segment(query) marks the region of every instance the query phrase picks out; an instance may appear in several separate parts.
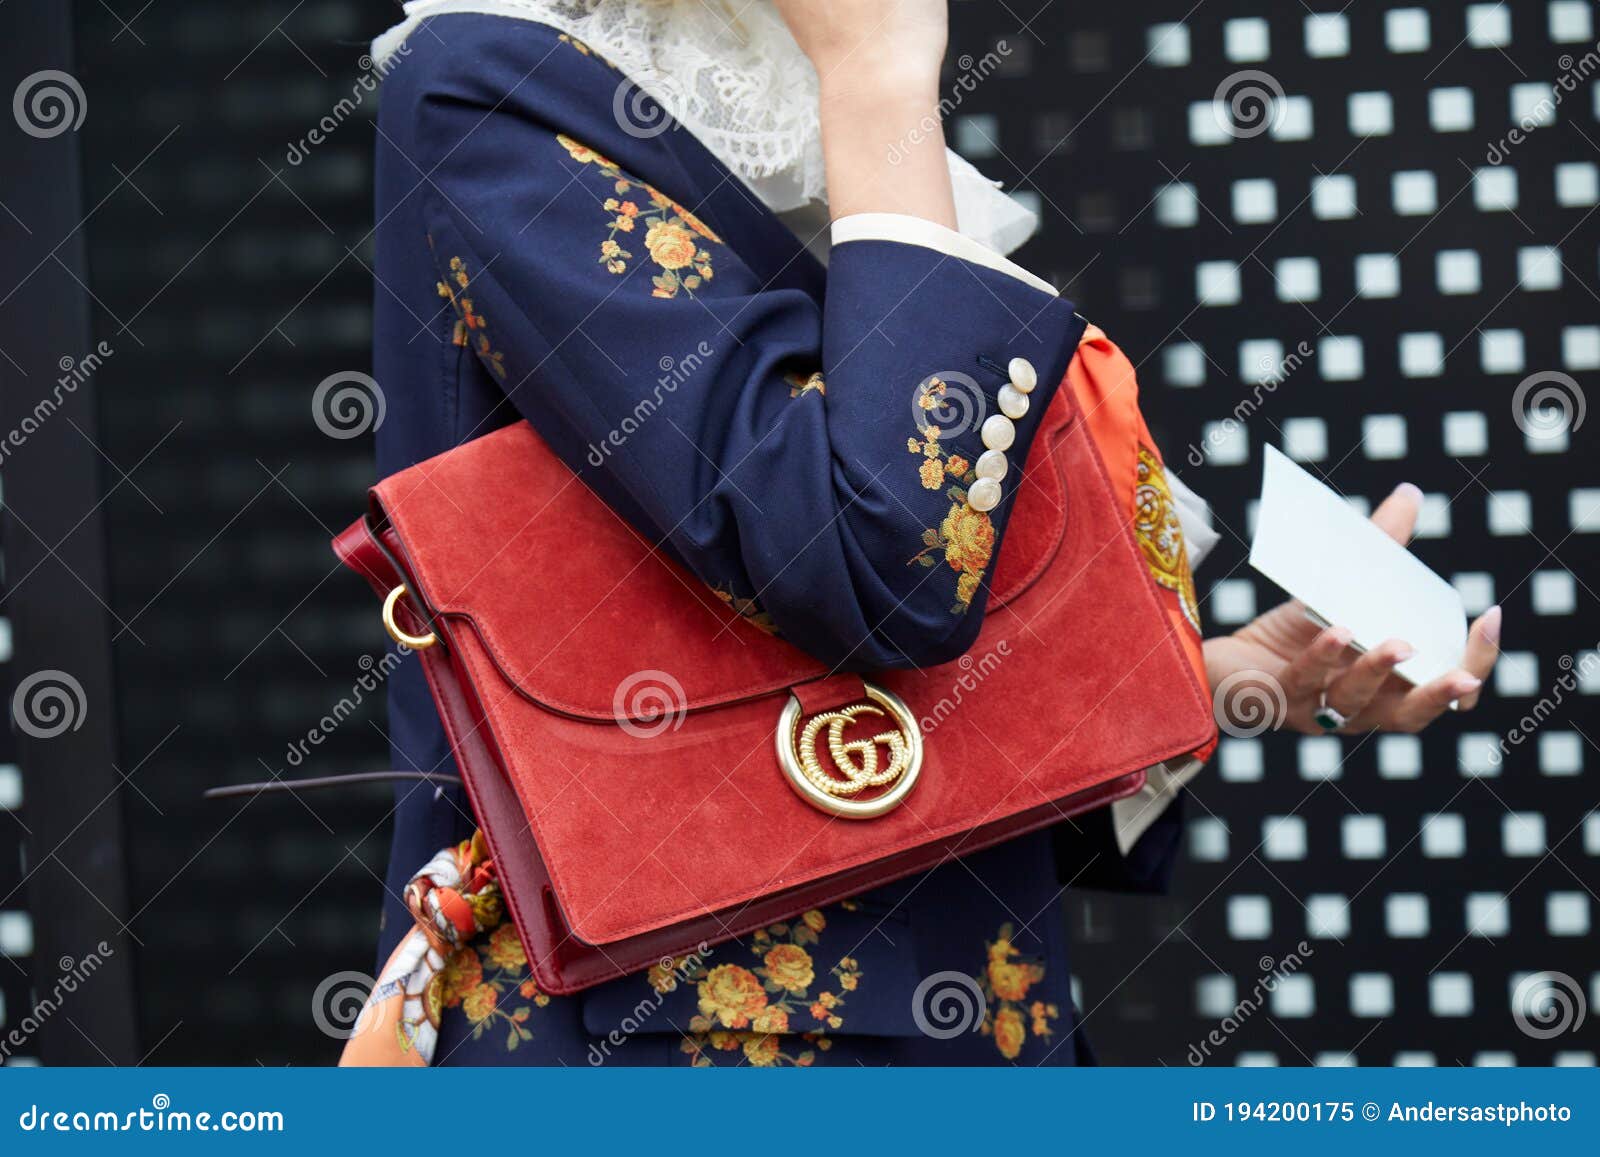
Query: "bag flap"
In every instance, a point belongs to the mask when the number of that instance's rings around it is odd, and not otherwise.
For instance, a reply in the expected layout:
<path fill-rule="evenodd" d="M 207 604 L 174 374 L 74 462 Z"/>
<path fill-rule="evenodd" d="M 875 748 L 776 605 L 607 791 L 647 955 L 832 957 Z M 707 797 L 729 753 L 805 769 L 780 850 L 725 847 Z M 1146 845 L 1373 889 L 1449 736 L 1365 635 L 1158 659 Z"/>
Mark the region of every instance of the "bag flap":
<path fill-rule="evenodd" d="M 436 616 L 471 624 L 504 679 L 524 696 L 552 710 L 587 719 L 650 718 L 663 706 L 651 698 L 649 674 L 669 670 L 684 692 L 674 707 L 691 711 L 773 694 L 827 674 L 828 668 L 790 643 L 762 632 L 650 544 L 619 516 L 595 518 L 596 497 L 523 420 L 386 478 L 372 490 L 374 503 L 397 531 L 416 592 Z M 996 565 L 990 607 L 999 607 L 1035 581 L 1061 546 L 1067 506 L 1059 470 L 1044 451 L 1071 415 L 1063 387 L 1036 441 L 1042 466 L 1025 474 Z"/>

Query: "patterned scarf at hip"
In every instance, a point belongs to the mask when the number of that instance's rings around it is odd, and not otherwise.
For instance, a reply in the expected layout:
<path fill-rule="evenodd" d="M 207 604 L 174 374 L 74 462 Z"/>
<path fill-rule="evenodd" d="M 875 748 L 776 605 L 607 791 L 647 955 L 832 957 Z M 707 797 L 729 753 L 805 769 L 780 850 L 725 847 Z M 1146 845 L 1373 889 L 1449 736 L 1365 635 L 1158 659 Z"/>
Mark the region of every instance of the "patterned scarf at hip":
<path fill-rule="evenodd" d="M 369 995 L 343 1051 L 339 1065 L 346 1067 L 426 1067 L 433 1062 L 443 1001 L 445 965 L 455 951 L 503 922 L 504 906 L 483 834 L 476 831 L 471 839 L 440 851 L 407 885 L 403 898 L 416 924 L 394 949 Z"/>

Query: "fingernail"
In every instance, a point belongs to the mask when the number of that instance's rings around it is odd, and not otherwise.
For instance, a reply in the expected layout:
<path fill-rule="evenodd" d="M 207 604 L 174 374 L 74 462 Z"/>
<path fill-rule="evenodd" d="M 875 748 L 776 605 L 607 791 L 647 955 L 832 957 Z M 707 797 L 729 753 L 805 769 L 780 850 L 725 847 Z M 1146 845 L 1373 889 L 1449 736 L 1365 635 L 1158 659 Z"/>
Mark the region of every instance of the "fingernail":
<path fill-rule="evenodd" d="M 1482 680 L 1475 677 L 1469 677 L 1460 681 L 1457 685 L 1457 695 L 1463 695 L 1471 693 L 1479 689 L 1482 685 Z"/>
<path fill-rule="evenodd" d="M 1501 633 L 1503 615 L 1501 606 L 1496 604 L 1486 611 L 1482 619 L 1482 635 L 1489 644 L 1498 645 Z"/>
<path fill-rule="evenodd" d="M 1404 496 L 1420 504 L 1424 497 L 1423 492 L 1418 486 L 1409 482 L 1403 482 L 1396 487 L 1393 493 L 1396 496 Z"/>
<path fill-rule="evenodd" d="M 1330 638 L 1334 640 L 1341 646 L 1348 646 L 1353 640 L 1353 634 L 1348 628 L 1338 627 L 1331 631 Z"/>
<path fill-rule="evenodd" d="M 1392 661 L 1395 663 L 1405 662 L 1414 656 L 1416 652 L 1409 644 L 1401 644 L 1393 650 Z"/>

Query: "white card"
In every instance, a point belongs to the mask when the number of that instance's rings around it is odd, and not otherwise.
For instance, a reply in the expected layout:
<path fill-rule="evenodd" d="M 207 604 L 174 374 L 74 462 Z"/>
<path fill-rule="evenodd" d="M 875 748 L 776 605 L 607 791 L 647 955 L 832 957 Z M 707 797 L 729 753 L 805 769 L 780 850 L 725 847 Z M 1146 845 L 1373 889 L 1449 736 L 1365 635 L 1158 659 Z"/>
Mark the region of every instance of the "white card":
<path fill-rule="evenodd" d="M 1392 638 L 1406 641 L 1417 652 L 1395 670 L 1412 684 L 1424 684 L 1462 665 L 1469 627 L 1463 601 L 1454 587 L 1362 515 L 1335 492 L 1270 445 L 1265 447 L 1263 486 L 1250 558 L 1251 565 L 1305 605 L 1314 619 L 1352 631 L 1356 648 L 1367 651 Z"/>

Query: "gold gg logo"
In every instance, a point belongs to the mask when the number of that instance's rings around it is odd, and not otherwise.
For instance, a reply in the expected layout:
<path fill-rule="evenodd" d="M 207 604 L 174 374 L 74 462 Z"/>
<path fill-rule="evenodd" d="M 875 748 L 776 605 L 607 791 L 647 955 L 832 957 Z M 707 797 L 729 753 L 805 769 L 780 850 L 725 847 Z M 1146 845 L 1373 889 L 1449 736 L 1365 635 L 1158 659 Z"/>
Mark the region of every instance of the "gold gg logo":
<path fill-rule="evenodd" d="M 896 695 L 870 684 L 864 684 L 869 701 L 814 715 L 801 726 L 801 707 L 797 698 L 791 697 L 782 714 L 776 738 L 777 758 L 793 789 L 818 810 L 846 818 L 865 819 L 884 814 L 900 803 L 913 787 L 922 763 L 922 738 L 913 715 Z M 868 737 L 848 739 L 846 733 L 875 718 L 888 720 L 894 725 Z M 825 765 L 819 747 L 824 731 L 829 765 Z M 884 789 L 865 799 L 855 798 L 874 789 Z M 880 756 L 880 748 L 887 753 L 886 763 Z"/>

